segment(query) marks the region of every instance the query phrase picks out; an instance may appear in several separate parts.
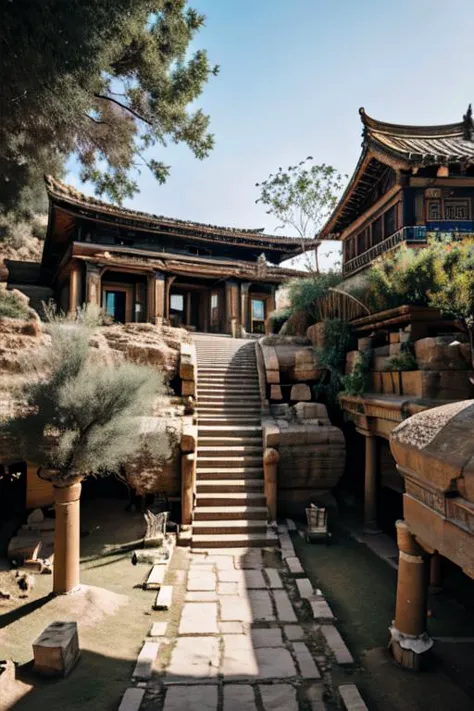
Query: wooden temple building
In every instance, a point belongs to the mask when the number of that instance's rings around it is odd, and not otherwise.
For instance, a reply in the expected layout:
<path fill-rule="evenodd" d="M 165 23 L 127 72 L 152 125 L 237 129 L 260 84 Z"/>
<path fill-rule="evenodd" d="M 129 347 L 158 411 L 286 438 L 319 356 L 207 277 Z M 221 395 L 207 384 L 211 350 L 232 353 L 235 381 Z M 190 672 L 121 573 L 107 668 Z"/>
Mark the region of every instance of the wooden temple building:
<path fill-rule="evenodd" d="M 119 207 L 85 195 L 48 176 L 46 184 L 50 204 L 48 229 L 44 248 L 39 280 L 41 284 L 50 286 L 61 311 L 71 312 L 84 303 L 98 304 L 117 322 L 159 322 L 162 318 L 177 326 L 183 326 L 191 330 L 239 335 L 243 333 L 264 333 L 268 316 L 275 307 L 275 292 L 279 285 L 290 277 L 300 275 L 298 271 L 282 268 L 280 263 L 316 246 L 317 240 L 308 239 L 303 243 L 293 238 L 265 235 L 261 229 L 239 229 L 209 225 L 157 216 Z"/>
<path fill-rule="evenodd" d="M 368 116 L 363 108 L 359 109 L 363 127 L 362 153 L 348 186 L 330 218 L 319 234 L 319 239 L 337 239 L 343 242 L 343 277 L 347 279 L 367 268 L 376 257 L 395 248 L 400 244 L 423 246 L 431 238 L 450 240 L 462 238 L 466 233 L 474 233 L 474 123 L 470 106 L 460 123 L 431 126 L 417 126 L 399 125 L 379 121 Z"/>

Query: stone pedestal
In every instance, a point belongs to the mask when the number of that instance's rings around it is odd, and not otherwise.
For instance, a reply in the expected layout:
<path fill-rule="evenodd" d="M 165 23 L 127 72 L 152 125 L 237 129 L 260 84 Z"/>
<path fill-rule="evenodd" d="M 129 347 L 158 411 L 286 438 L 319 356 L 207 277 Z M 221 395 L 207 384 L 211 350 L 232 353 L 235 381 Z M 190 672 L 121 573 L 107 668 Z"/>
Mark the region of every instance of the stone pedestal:
<path fill-rule="evenodd" d="M 77 622 L 54 622 L 47 627 L 35 641 L 33 644 L 34 662 L 34 671 L 42 675 L 63 677 L 67 676 L 74 666 L 80 655 L 77 626 Z"/>
<path fill-rule="evenodd" d="M 433 643 L 426 631 L 426 613 L 428 582 L 427 568 L 425 562 L 424 552 L 416 542 L 407 525 L 404 521 L 397 521 L 397 538 L 399 549 L 399 561 L 395 618 L 390 629 L 391 634 L 390 647 L 394 659 L 404 668 L 416 670 L 422 669 L 426 661 L 426 654 L 431 648 Z"/>
<path fill-rule="evenodd" d="M 79 574 L 80 532 L 80 505 L 81 483 L 77 482 L 64 487 L 53 486 L 56 516 L 54 550 L 55 555 L 53 589 L 54 593 L 59 594 L 69 593 L 78 587 L 80 581 Z"/>

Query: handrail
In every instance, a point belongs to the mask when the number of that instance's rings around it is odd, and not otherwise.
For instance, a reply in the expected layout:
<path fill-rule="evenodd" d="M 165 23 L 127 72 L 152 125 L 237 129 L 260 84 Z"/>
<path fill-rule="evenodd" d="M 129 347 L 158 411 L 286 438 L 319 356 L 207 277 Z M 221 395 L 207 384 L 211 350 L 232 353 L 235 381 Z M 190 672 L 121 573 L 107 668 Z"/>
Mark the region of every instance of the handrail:
<path fill-rule="evenodd" d="M 347 276 L 361 269 L 382 254 L 392 250 L 403 242 L 426 242 L 426 232 L 427 230 L 425 226 L 412 226 L 402 228 L 368 250 L 343 264 L 343 276 Z"/>

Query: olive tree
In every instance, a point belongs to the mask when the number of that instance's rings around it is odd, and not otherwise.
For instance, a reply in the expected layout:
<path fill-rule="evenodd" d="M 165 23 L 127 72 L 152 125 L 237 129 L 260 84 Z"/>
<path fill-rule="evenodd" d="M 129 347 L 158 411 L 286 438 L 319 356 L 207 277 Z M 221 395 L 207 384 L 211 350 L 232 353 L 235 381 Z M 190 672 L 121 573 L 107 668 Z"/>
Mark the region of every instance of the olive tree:
<path fill-rule="evenodd" d="M 151 415 L 158 396 L 164 394 L 165 386 L 162 374 L 148 367 L 125 363 L 118 365 L 105 362 L 99 356 L 99 351 L 89 347 L 91 328 L 67 322 L 49 324 L 51 343 L 40 359 L 41 377 L 26 387 L 25 394 L 26 406 L 22 414 L 6 424 L 9 433 L 22 446 L 25 458 L 37 464 L 39 476 L 52 482 L 56 506 L 54 592 L 65 593 L 75 588 L 79 582 L 79 502 L 82 480 L 90 476 L 102 476 L 119 472 L 123 464 L 138 454 L 144 442 L 138 435 L 139 417 Z M 160 443 L 155 443 L 157 456 L 161 456 Z M 154 444 L 151 439 L 147 446 L 153 448 Z"/>

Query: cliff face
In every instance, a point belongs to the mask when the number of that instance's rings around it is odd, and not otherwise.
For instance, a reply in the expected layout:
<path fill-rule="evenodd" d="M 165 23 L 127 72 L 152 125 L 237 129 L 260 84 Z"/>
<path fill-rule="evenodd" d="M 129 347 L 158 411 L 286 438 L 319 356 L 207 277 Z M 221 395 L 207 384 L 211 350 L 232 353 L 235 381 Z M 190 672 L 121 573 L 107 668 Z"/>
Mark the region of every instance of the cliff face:
<path fill-rule="evenodd" d="M 154 416 L 150 418 L 138 418 L 136 436 L 143 438 L 144 450 L 137 460 L 126 465 L 126 473 L 130 484 L 141 493 L 164 491 L 170 495 L 179 494 L 179 445 L 184 409 L 182 398 L 176 397 L 170 387 L 167 395 L 160 396 L 157 400 Z M 42 353 L 50 343 L 50 337 L 35 312 L 30 309 L 28 320 L 0 318 L 0 420 L 8 419 L 20 413 L 26 405 L 22 395 L 22 386 L 46 375 Z M 130 362 L 155 367 L 164 373 L 168 382 L 172 382 L 178 375 L 181 342 L 189 340 L 189 334 L 183 329 L 155 326 L 151 324 L 126 324 L 94 329 L 91 334 L 92 357 L 110 363 Z M 22 459 L 17 444 L 5 435 L 0 440 L 0 464 Z M 154 458 L 150 456 L 146 443 L 153 439 Z"/>

